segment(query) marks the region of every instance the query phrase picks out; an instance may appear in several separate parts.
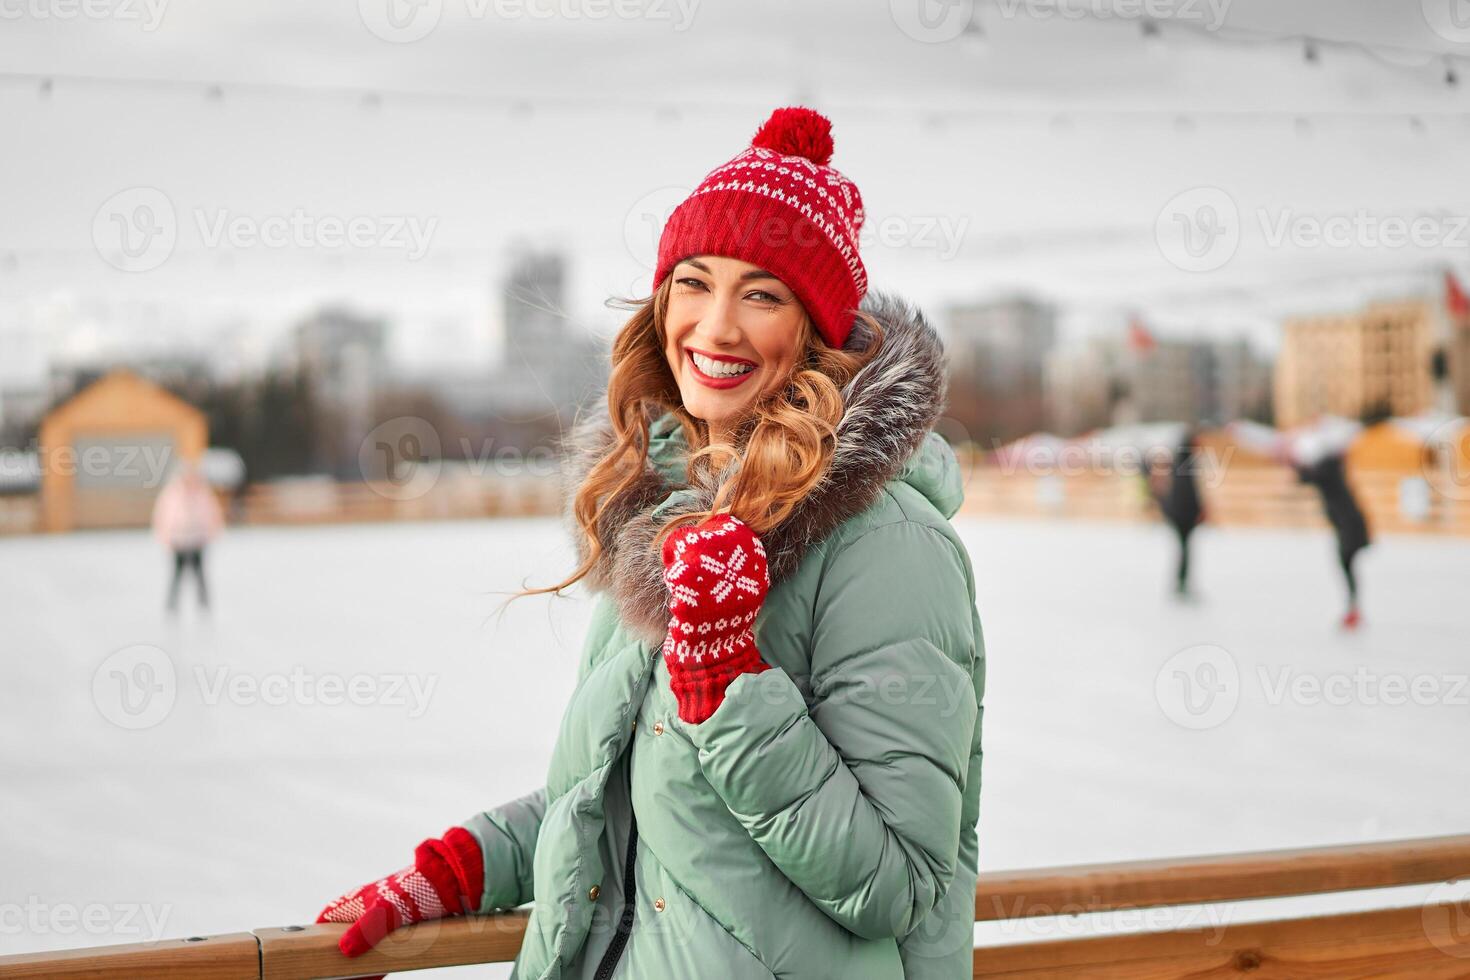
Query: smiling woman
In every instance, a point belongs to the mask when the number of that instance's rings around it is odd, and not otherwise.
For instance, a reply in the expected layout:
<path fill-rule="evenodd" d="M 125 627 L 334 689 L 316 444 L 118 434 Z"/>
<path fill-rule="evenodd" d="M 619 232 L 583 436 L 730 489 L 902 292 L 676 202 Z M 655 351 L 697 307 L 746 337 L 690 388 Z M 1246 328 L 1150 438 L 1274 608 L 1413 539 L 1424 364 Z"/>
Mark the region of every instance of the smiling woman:
<path fill-rule="evenodd" d="M 406 922 L 534 904 L 513 978 L 924 978 L 969 976 L 971 969 L 985 659 L 970 558 L 950 522 L 964 495 L 954 451 L 932 430 L 947 397 L 942 348 L 933 329 L 905 303 L 868 293 L 857 244 L 864 211 L 856 187 L 831 167 L 830 123 L 811 109 L 778 109 L 748 148 L 707 176 L 664 226 L 652 296 L 638 303 L 614 342 L 606 397 L 568 438 L 568 518 L 581 563 L 553 592 L 585 579 L 598 598 L 544 786 L 425 841 L 404 871 L 343 895 L 321 918 L 350 924 L 340 948 L 357 955 Z"/>

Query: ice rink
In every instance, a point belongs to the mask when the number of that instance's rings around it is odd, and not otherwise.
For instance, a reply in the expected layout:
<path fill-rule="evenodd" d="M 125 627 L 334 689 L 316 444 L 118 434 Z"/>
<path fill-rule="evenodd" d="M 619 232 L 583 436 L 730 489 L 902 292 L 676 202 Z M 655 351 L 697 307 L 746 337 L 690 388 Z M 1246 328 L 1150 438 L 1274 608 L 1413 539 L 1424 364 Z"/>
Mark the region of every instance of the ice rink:
<path fill-rule="evenodd" d="M 201 616 L 189 588 L 177 622 L 164 617 L 165 556 L 143 531 L 0 538 L 3 682 L 0 686 L 0 953 L 307 923 L 337 893 L 408 864 L 417 841 L 539 784 L 572 682 L 589 604 L 584 597 L 519 599 L 496 616 L 506 591 L 550 583 L 571 567 L 571 549 L 555 519 L 233 530 L 207 557 L 216 609 Z M 960 519 L 976 570 L 989 667 L 979 839 L 983 870 L 1387 839 L 1470 831 L 1470 541 L 1385 536 L 1360 558 L 1365 628 L 1340 632 L 1341 589 L 1328 532 L 1203 529 L 1195 538 L 1196 603 L 1177 603 L 1168 592 L 1174 542 L 1162 527 Z"/>

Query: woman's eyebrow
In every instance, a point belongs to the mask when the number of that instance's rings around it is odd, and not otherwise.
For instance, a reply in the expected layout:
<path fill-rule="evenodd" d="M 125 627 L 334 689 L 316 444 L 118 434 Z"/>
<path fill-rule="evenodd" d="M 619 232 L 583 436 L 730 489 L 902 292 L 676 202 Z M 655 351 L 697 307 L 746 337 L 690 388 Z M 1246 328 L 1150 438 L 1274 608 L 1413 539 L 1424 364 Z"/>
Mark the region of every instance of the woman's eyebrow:
<path fill-rule="evenodd" d="M 775 279 L 779 282 L 779 277 L 774 274 L 762 269 L 754 269 L 741 275 L 740 281 L 759 279 Z M 684 259 L 679 265 L 690 265 L 707 274 L 712 274 L 709 268 L 699 259 Z"/>

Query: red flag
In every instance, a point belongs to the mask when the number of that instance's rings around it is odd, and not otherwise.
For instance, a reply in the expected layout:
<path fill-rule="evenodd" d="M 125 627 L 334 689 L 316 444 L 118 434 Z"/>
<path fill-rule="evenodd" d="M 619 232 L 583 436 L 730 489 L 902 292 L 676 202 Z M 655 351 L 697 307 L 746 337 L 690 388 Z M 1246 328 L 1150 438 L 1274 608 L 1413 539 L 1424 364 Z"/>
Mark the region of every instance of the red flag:
<path fill-rule="evenodd" d="M 1453 272 L 1447 270 L 1445 274 L 1446 308 L 1452 318 L 1459 319 L 1470 317 L 1470 299 L 1458 282 Z"/>
<path fill-rule="evenodd" d="M 1131 349 L 1140 354 L 1147 354 L 1153 351 L 1157 345 L 1155 338 L 1138 317 L 1133 317 L 1130 322 L 1128 333 L 1128 343 Z"/>

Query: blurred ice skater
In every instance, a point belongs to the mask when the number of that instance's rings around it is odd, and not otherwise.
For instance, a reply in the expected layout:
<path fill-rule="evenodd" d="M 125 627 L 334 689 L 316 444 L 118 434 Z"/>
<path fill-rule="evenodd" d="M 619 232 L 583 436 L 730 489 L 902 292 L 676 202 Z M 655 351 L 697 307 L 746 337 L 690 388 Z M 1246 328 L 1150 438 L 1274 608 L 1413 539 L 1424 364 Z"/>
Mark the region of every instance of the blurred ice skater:
<path fill-rule="evenodd" d="M 1151 495 L 1178 538 L 1179 547 L 1175 586 L 1176 595 L 1183 599 L 1189 597 L 1190 537 L 1196 527 L 1204 521 L 1205 514 L 1196 478 L 1196 443 L 1193 431 L 1187 431 L 1173 449 L 1172 454 L 1151 454 L 1150 459 L 1156 461 L 1148 470 L 1148 482 Z"/>
<path fill-rule="evenodd" d="M 1346 477 L 1345 458 L 1348 449 L 1362 430 L 1361 423 L 1335 416 L 1324 416 L 1309 425 L 1282 433 L 1254 423 L 1231 425 L 1232 432 L 1241 443 L 1270 456 L 1294 469 L 1300 482 L 1314 486 L 1321 496 L 1324 512 L 1335 533 L 1340 566 L 1347 586 L 1348 609 L 1342 621 L 1343 628 L 1355 629 L 1362 623 L 1354 564 L 1357 553 L 1372 543 L 1366 520 Z"/>
<path fill-rule="evenodd" d="M 155 502 L 152 518 L 153 534 L 173 552 L 174 564 L 167 600 L 167 611 L 176 613 L 181 583 L 186 570 L 192 570 L 196 579 L 200 606 L 207 609 L 209 604 L 203 566 L 203 550 L 221 531 L 224 523 L 223 514 L 215 495 L 196 461 L 184 460 L 160 492 Z"/>

